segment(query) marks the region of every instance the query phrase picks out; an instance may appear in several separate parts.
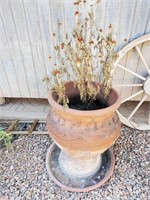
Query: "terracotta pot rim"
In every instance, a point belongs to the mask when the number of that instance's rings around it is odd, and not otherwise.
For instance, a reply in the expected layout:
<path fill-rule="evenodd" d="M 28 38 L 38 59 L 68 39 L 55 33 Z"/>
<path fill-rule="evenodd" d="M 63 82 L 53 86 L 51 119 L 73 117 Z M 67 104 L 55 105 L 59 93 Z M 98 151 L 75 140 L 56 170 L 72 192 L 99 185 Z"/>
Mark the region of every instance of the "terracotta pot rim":
<path fill-rule="evenodd" d="M 52 89 L 48 98 L 48 100 L 51 106 L 57 110 L 64 112 L 68 113 L 66 114 L 71 114 L 81 116 L 92 116 L 90 115 L 98 116 L 103 115 L 108 113 L 113 112 L 119 108 L 121 100 L 119 95 L 117 91 L 113 88 L 111 88 L 111 90 L 117 97 L 117 98 L 114 104 L 111 105 L 106 108 L 95 110 L 86 111 L 84 110 L 78 110 L 70 108 L 65 108 L 61 105 L 57 103 L 54 99 L 52 93 Z"/>

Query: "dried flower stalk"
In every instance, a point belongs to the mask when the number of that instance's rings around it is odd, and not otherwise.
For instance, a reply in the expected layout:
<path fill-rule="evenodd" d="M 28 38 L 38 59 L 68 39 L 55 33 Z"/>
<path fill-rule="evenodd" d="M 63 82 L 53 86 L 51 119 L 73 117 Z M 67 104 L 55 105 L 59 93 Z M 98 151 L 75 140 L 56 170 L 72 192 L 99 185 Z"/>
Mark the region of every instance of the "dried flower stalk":
<path fill-rule="evenodd" d="M 99 87 L 92 83 L 97 82 L 103 84 L 104 90 L 104 98 L 108 97 L 111 86 L 112 78 L 113 63 L 116 61 L 118 55 L 114 49 L 116 45 L 116 41 L 112 26 L 110 23 L 108 30 L 109 30 L 108 34 L 104 34 L 102 29 L 98 29 L 95 23 L 94 16 L 93 8 L 94 4 L 90 6 L 90 11 L 87 17 L 83 18 L 82 14 L 79 12 L 81 4 L 86 4 L 86 0 L 82 1 L 81 0 L 74 3 L 77 9 L 74 13 L 76 21 L 74 29 L 71 35 L 66 34 L 63 36 L 64 40 L 59 43 L 56 40 L 56 33 L 53 33 L 54 43 L 55 44 L 54 49 L 56 53 L 58 63 L 54 65 L 54 69 L 52 72 L 52 81 L 54 81 L 54 90 L 58 96 L 58 102 L 66 107 L 68 106 L 69 100 L 65 93 L 65 85 L 67 81 L 73 81 L 75 86 L 79 89 L 80 93 L 80 98 L 83 102 L 87 103 L 91 103 L 95 99 L 97 94 L 99 91 Z M 61 28 L 63 24 L 59 23 L 59 27 Z M 48 79 L 46 76 L 46 82 Z M 99 78 L 102 77 L 102 79 Z"/>

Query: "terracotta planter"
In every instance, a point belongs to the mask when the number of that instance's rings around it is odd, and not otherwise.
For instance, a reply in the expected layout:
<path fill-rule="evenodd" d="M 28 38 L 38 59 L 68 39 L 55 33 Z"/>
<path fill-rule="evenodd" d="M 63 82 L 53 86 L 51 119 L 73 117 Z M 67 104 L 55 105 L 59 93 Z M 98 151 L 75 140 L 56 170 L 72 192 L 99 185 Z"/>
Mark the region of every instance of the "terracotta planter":
<path fill-rule="evenodd" d="M 57 103 L 57 97 L 52 92 L 48 99 L 51 106 L 51 109 L 47 117 L 47 126 L 51 137 L 61 150 L 62 150 L 59 157 L 59 163 L 60 167 L 64 173 L 70 176 L 78 178 L 87 177 L 95 174 L 101 165 L 101 154 L 105 151 L 116 141 L 119 136 L 120 132 L 120 123 L 116 110 L 120 104 L 120 99 L 117 92 L 112 88 L 107 102 L 109 107 L 103 109 L 90 111 L 81 111 L 73 109 L 66 109 L 62 106 Z M 79 91 L 73 87 L 73 82 L 66 83 L 66 93 L 69 97 L 73 97 L 79 95 Z M 97 98 L 101 98 L 102 90 L 97 96 Z"/>

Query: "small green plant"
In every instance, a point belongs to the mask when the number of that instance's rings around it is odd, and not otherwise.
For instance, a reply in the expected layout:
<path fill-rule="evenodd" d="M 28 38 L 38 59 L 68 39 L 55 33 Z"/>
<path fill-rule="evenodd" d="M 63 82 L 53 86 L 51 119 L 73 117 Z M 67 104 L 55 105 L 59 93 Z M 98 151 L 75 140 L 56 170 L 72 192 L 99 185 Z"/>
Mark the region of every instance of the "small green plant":
<path fill-rule="evenodd" d="M 0 141 L 3 140 L 5 145 L 7 148 L 11 147 L 12 135 L 11 135 L 5 131 L 4 131 L 0 129 Z"/>
<path fill-rule="evenodd" d="M 58 32 L 62 33 L 62 41 L 58 41 L 57 33 L 53 33 L 53 39 L 55 55 L 56 55 L 56 61 L 52 65 L 53 67 L 52 76 L 43 78 L 48 83 L 50 80 L 50 85 L 54 88 L 54 92 L 58 95 L 58 103 L 63 105 L 67 107 L 69 100 L 65 93 L 65 85 L 67 81 L 73 81 L 75 87 L 79 88 L 80 94 L 80 100 L 86 104 L 90 104 L 94 100 L 99 91 L 99 86 L 92 83 L 97 82 L 103 85 L 104 95 L 104 102 L 107 97 L 109 93 L 111 87 L 112 77 L 112 71 L 114 67 L 114 63 L 119 55 L 115 52 L 116 40 L 111 23 L 106 31 L 105 31 L 96 27 L 95 18 L 93 8 L 96 4 L 91 1 L 90 9 L 85 17 L 81 11 L 81 7 L 86 7 L 86 1 L 80 0 L 74 3 L 76 7 L 74 14 L 75 18 L 75 26 L 71 34 L 65 33 L 61 23 L 57 24 L 61 31 Z M 55 59 L 50 56 L 48 57 L 51 61 Z"/>

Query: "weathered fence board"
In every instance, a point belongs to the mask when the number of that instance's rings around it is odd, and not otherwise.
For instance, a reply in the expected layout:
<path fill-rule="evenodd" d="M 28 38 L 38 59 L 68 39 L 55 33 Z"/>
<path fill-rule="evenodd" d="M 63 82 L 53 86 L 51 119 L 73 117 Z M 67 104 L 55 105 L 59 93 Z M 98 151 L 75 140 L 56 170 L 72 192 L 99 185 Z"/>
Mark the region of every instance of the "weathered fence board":
<path fill-rule="evenodd" d="M 26 74 L 26 80 L 28 91 L 28 96 L 25 97 L 31 97 L 36 96 L 34 97 L 39 97 L 37 86 L 37 82 L 35 68 L 33 57 L 32 48 L 31 44 L 30 39 L 27 22 L 26 15 L 24 7 L 24 3 L 20 0 L 14 1 L 16 0 L 11 0 L 12 14 L 13 12 L 14 20 L 14 25 L 16 26 L 16 30 L 18 37 L 18 41 L 20 48 L 20 52 L 22 59 L 23 64 L 25 73 L 24 71 L 21 72 Z"/>

